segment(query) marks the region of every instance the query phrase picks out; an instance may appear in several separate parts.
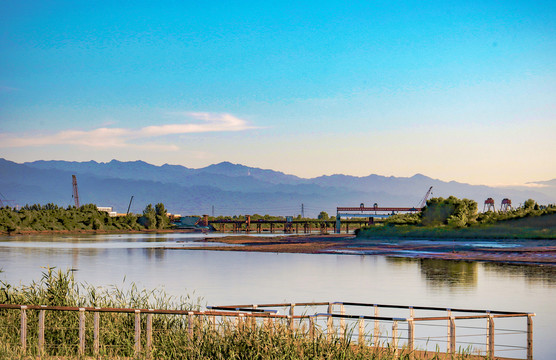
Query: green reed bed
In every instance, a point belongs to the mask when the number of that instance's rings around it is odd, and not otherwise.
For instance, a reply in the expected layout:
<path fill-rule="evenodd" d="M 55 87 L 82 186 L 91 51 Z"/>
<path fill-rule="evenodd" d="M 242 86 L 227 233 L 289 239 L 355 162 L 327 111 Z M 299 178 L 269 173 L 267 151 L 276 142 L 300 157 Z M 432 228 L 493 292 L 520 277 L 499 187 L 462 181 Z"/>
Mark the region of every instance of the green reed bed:
<path fill-rule="evenodd" d="M 38 334 L 38 310 L 27 310 L 27 352 L 22 352 L 20 340 L 20 327 L 21 311 L 17 309 L 0 309 L 0 359 L 28 359 L 40 357 L 44 359 L 72 359 L 91 358 L 114 359 L 319 359 L 409 359 L 409 354 L 403 348 L 395 355 L 392 349 L 382 348 L 378 350 L 370 347 L 371 339 L 365 344 L 352 344 L 350 333 L 343 339 L 335 335 L 331 337 L 318 330 L 311 334 L 307 326 L 300 326 L 293 332 L 286 322 L 247 319 L 240 321 L 235 317 L 196 316 L 156 314 L 152 315 L 152 346 L 148 348 L 145 334 L 147 315 L 141 315 L 141 351 L 135 352 L 135 313 L 100 313 L 100 345 L 97 357 L 93 352 L 93 312 L 85 311 L 85 327 L 86 331 L 84 355 L 79 355 L 79 311 L 46 311 L 45 322 L 45 344 L 43 353 L 39 353 Z M 26 286 L 13 287 L 0 281 L 0 303 L 5 304 L 119 308 L 168 309 L 192 311 L 200 309 L 199 300 L 193 301 L 190 297 L 176 298 L 159 291 L 139 290 L 133 283 L 125 291 L 114 286 L 102 289 L 87 285 L 76 284 L 70 271 L 62 271 L 47 267 L 39 281 Z M 455 358 L 467 358 L 467 355 L 459 355 Z"/>

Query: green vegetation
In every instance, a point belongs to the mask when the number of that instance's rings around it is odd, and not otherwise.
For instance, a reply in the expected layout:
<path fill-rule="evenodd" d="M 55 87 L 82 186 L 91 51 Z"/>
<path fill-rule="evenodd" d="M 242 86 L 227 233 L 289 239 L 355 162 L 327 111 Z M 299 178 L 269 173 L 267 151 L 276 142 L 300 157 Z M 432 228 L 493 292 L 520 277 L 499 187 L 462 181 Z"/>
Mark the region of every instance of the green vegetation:
<path fill-rule="evenodd" d="M 317 331 L 313 339 L 305 328 L 292 332 L 286 324 L 276 323 L 270 326 L 259 323 L 253 326 L 247 322 L 238 330 L 234 318 L 218 322 L 217 332 L 209 317 L 195 318 L 192 334 L 189 332 L 187 316 L 155 314 L 153 318 L 153 346 L 150 358 L 159 359 L 369 359 L 380 360 L 409 359 L 408 351 L 401 349 L 397 356 L 389 349 L 375 349 L 350 343 L 350 335 L 344 340 L 335 336 L 329 341 L 323 333 Z M 0 304 L 34 304 L 62 306 L 145 308 L 191 310 L 199 310 L 199 305 L 192 303 L 190 298 L 175 298 L 167 296 L 163 292 L 138 290 L 133 284 L 126 291 L 113 287 L 102 289 L 87 285 L 76 285 L 71 272 L 47 268 L 40 280 L 27 286 L 14 287 L 0 281 Z M 129 358 L 144 359 L 149 357 L 146 351 L 134 357 L 134 314 L 102 313 L 100 317 L 100 358 L 108 359 Z M 45 353 L 42 358 L 82 359 L 77 355 L 78 343 L 78 312 L 47 311 L 45 318 Z M 38 310 L 27 310 L 27 354 L 22 356 L 19 336 L 20 310 L 0 310 L 0 359 L 29 359 L 38 357 Z M 85 356 L 93 356 L 93 314 L 85 312 L 86 331 Z M 141 319 L 141 328 L 145 331 L 146 321 L 144 315 Z M 145 336 L 141 335 L 142 349 L 146 349 Z M 458 355 L 453 358 L 464 359 L 469 355 Z"/>
<path fill-rule="evenodd" d="M 478 213 L 478 207 L 475 201 L 467 199 L 461 199 L 451 196 L 447 198 L 433 198 L 427 201 L 427 205 L 422 212 L 410 214 L 398 214 L 386 219 L 381 226 L 366 227 L 359 230 L 356 234 L 361 237 L 380 237 L 453 238 L 482 238 L 544 238 L 549 239 L 556 238 L 556 205 L 540 206 L 532 199 L 527 200 L 523 206 L 503 212 L 492 212 Z"/>
<path fill-rule="evenodd" d="M 108 213 L 97 209 L 96 205 L 92 204 L 83 205 L 79 208 L 72 206 L 65 208 L 52 204 L 42 205 L 27 205 L 19 210 L 8 207 L 0 208 L 0 233 L 14 233 L 44 231 L 84 231 L 99 230 L 108 231 L 154 229 L 165 229 L 170 227 L 164 204 L 157 204 L 154 208 L 150 203 L 145 209 L 142 216 L 131 214 L 123 216 L 110 217 Z"/>

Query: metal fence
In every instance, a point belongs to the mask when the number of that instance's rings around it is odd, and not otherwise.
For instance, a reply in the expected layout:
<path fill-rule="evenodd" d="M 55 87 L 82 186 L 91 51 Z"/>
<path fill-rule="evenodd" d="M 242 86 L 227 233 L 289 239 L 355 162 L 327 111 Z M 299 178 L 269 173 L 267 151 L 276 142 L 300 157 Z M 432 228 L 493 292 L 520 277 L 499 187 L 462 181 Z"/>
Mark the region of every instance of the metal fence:
<path fill-rule="evenodd" d="M 320 324 L 316 329 L 322 329 L 330 337 L 337 335 L 342 338 L 348 337 L 351 341 L 371 346 L 392 348 L 396 351 L 403 348 L 409 352 L 440 352 L 449 354 L 464 353 L 495 357 L 510 357 L 518 359 L 533 359 L 533 313 L 470 309 L 346 302 L 309 302 L 293 304 L 284 303 L 274 304 L 230 305 L 209 307 L 214 310 L 234 310 L 238 312 L 248 312 L 253 310 L 272 309 L 277 312 L 281 310 L 287 313 L 292 323 L 292 329 L 296 328 L 294 323 L 297 319 L 300 325 L 305 317 L 313 318 L 311 324 Z"/>
<path fill-rule="evenodd" d="M 318 335 L 330 340 L 340 339 L 361 345 L 390 349 L 395 353 L 402 350 L 410 354 L 416 354 L 428 351 L 450 354 L 463 353 L 487 356 L 491 358 L 504 356 L 529 360 L 533 358 L 533 313 L 413 306 L 347 302 L 308 302 L 304 303 L 287 303 L 209 306 L 206 311 L 49 306 L 0 304 L 0 311 L 19 311 L 20 324 L 0 324 L 3 332 L 9 327 L 19 327 L 19 345 L 23 354 L 32 347 L 34 352 L 40 354 L 49 352 L 49 344 L 45 336 L 48 332 L 63 331 L 69 346 L 73 346 L 78 354 L 88 353 L 98 355 L 101 348 L 107 346 L 101 342 L 107 337 L 102 332 L 101 314 L 126 314 L 133 325 L 129 333 L 115 334 L 125 339 L 111 345 L 132 348 L 132 353 L 149 352 L 153 346 L 153 335 L 166 330 L 153 327 L 153 316 L 178 316 L 191 339 L 202 320 L 211 331 L 218 332 L 231 324 L 235 330 L 260 327 L 272 330 L 277 323 L 293 332 L 315 339 Z M 68 328 L 59 329 L 52 319 L 47 327 L 48 312 L 69 312 L 77 316 L 70 318 Z"/>

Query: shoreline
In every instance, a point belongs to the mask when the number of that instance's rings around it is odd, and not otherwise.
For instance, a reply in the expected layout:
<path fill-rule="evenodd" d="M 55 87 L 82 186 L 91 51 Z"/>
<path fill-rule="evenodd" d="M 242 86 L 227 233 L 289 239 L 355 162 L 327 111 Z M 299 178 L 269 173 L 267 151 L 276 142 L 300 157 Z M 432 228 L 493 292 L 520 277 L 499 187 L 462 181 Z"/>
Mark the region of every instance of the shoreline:
<path fill-rule="evenodd" d="M 441 239 L 428 240 L 416 239 L 378 240 L 357 238 L 353 235 L 335 235 L 297 235 L 277 237 L 260 237 L 238 236 L 219 238 L 208 238 L 199 242 L 208 242 L 223 243 L 237 246 L 225 246 L 169 247 L 159 248 L 169 250 L 187 250 L 261 252 L 310 254 L 363 255 L 377 255 L 417 259 L 434 259 L 464 261 L 474 261 L 521 264 L 556 266 L 556 245 L 546 244 L 527 246 L 527 242 L 538 242 L 534 240 L 512 240 L 507 243 L 520 243 L 513 247 L 482 246 L 477 247 L 467 244 L 469 239 L 456 239 L 452 241 Z M 485 239 L 485 243 L 491 241 L 496 239 Z M 500 243 L 505 242 L 495 240 Z"/>
<path fill-rule="evenodd" d="M 186 247 L 159 247 L 155 249 L 166 250 L 265 252 L 276 253 L 320 254 L 343 255 L 373 255 L 417 259 L 435 259 L 461 261 L 471 261 L 556 266 L 556 241 L 550 240 L 524 239 L 510 239 L 502 240 L 495 238 L 474 239 L 462 238 L 449 239 L 441 238 L 424 239 L 399 237 L 363 238 L 347 234 L 294 234 L 275 236 L 251 236 L 246 234 L 232 235 L 221 237 L 211 237 L 209 232 L 208 238 L 196 240 L 200 243 L 223 243 L 234 246 L 209 245 Z M 64 230 L 24 231 L 7 235 L 16 236 L 90 234 L 113 234 L 196 233 L 188 229 L 145 229 L 143 230 L 80 230 L 74 231 Z M 468 242 L 485 243 L 478 246 L 471 246 Z"/>

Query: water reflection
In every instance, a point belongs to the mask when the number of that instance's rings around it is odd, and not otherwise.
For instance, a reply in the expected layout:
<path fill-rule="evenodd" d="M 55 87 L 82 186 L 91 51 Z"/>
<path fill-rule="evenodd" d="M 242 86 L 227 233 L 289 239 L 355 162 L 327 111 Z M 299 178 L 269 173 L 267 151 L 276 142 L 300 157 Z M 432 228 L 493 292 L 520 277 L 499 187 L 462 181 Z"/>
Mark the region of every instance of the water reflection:
<path fill-rule="evenodd" d="M 556 286 L 556 266 L 546 265 L 547 266 L 535 265 L 507 264 L 501 263 L 483 263 L 483 268 L 487 274 L 492 273 L 505 275 L 511 277 L 524 278 L 528 283 L 552 286 Z"/>
<path fill-rule="evenodd" d="M 422 277 L 426 280 L 427 284 L 433 287 L 438 288 L 448 287 L 449 288 L 472 288 L 477 286 L 478 278 L 478 262 L 458 261 L 434 259 L 422 259 L 400 258 L 388 257 L 387 261 L 392 264 L 399 265 L 406 263 L 417 263 Z"/>
<path fill-rule="evenodd" d="M 478 280 L 478 263 L 474 262 L 460 261 L 450 261 L 434 259 L 420 259 L 419 262 L 420 270 L 422 275 L 432 286 L 439 287 L 447 286 L 451 288 L 456 287 L 476 287 Z"/>
<path fill-rule="evenodd" d="M 162 248 L 146 248 L 142 250 L 142 252 L 146 259 L 151 260 L 155 260 L 160 261 L 164 259 L 167 252 L 168 251 Z"/>

